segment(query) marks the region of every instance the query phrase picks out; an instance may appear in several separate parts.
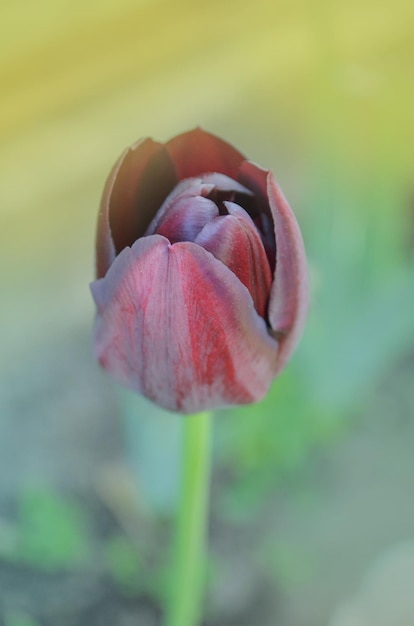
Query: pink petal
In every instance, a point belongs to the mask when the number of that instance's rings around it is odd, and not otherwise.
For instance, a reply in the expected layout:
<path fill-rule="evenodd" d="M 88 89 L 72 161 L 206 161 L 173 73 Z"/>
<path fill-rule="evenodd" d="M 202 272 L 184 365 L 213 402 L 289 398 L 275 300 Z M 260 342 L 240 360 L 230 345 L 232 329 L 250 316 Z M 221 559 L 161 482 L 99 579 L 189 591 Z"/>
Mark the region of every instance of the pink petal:
<path fill-rule="evenodd" d="M 245 162 L 241 167 L 239 180 L 250 187 L 262 201 L 266 196 L 273 220 L 276 243 L 276 264 L 268 311 L 268 317 L 269 323 L 280 343 L 277 371 L 281 371 L 298 342 L 304 326 L 309 303 L 309 288 L 307 266 L 304 245 L 297 221 L 293 212 L 283 195 L 271 172 L 265 170 L 250 162 Z"/>
<path fill-rule="evenodd" d="M 266 318 L 268 304 L 272 280 L 272 275 L 265 251 L 259 234 L 253 222 L 244 209 L 232 202 L 224 202 L 230 215 L 218 217 L 206 225 L 195 240 L 195 242 L 211 253 L 232 271 L 247 288 L 252 296 L 255 307 L 261 317 Z"/>
<path fill-rule="evenodd" d="M 164 144 L 175 166 L 179 180 L 209 172 L 219 172 L 233 178 L 237 178 L 238 169 L 245 157 L 231 145 L 216 136 L 206 132 L 199 128 L 193 130 L 179 135 Z"/>
<path fill-rule="evenodd" d="M 125 150 L 113 168 L 107 180 L 103 195 L 98 219 L 97 242 L 97 278 L 104 276 L 116 256 L 122 249 L 131 244 L 139 237 L 143 235 L 152 218 L 168 194 L 177 182 L 176 174 L 170 159 L 165 150 L 163 145 L 148 139 L 144 139 Z"/>
<path fill-rule="evenodd" d="M 248 403 L 261 399 L 266 393 L 274 376 L 277 357 L 277 341 L 269 336 L 264 320 L 256 313 L 249 293 L 232 272 L 205 250 L 191 242 L 171 244 L 163 237 L 155 235 L 139 239 L 132 247 L 121 252 L 104 278 L 94 282 L 91 287 L 98 309 L 96 325 L 95 348 L 101 364 L 122 384 L 138 391 L 167 409 L 189 413 L 222 406 Z"/>

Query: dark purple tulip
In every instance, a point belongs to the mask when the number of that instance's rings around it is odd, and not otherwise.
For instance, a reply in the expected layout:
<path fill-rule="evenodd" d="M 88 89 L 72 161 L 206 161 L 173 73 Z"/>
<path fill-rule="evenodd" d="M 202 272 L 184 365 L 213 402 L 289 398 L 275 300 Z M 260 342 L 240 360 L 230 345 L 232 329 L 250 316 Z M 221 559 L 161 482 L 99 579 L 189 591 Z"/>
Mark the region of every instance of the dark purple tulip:
<path fill-rule="evenodd" d="M 97 307 L 95 350 L 100 363 L 121 384 L 137 391 L 169 410 L 191 413 L 211 408 L 250 403 L 264 398 L 273 379 L 286 363 L 301 334 L 308 305 L 308 281 L 304 247 L 295 217 L 272 174 L 249 161 L 228 143 L 199 129 L 176 136 L 164 145 L 146 138 L 127 149 L 115 165 L 106 183 L 99 216 L 97 239 L 97 280 L 90 285 Z"/>

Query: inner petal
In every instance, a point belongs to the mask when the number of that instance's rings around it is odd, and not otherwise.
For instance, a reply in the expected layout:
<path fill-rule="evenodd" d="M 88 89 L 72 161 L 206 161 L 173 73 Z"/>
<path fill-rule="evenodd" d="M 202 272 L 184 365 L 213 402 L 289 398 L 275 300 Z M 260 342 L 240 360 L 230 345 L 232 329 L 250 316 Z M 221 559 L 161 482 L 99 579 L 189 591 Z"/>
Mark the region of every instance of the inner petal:
<path fill-rule="evenodd" d="M 243 205 L 246 204 L 250 204 L 254 199 L 254 194 L 249 189 L 233 179 L 221 173 L 208 173 L 201 176 L 204 183 L 213 185 L 212 190 L 208 193 L 208 198 L 214 201 L 217 205 L 221 215 L 226 215 L 227 211 L 225 207 L 226 201 L 236 201 Z"/>
<path fill-rule="evenodd" d="M 203 183 L 212 184 L 217 191 L 232 192 L 246 195 L 253 196 L 253 192 L 243 185 L 237 181 L 221 173 L 214 172 L 212 173 L 206 173 L 201 175 L 200 177 Z"/>
<path fill-rule="evenodd" d="M 162 235 L 168 239 L 172 243 L 188 241 L 194 241 L 202 229 L 219 214 L 216 204 L 207 198 L 200 196 L 193 197 L 183 196 L 178 196 L 158 223 L 155 233 Z"/>
<path fill-rule="evenodd" d="M 237 212 L 238 203 L 230 202 L 236 199 L 243 203 L 254 202 L 254 195 L 252 191 L 237 181 L 221 173 L 213 172 L 202 173 L 199 177 L 190 178 L 180 181 L 162 204 L 148 228 L 145 235 L 159 234 L 169 239 L 172 244 L 182 241 L 194 241 L 206 225 L 220 215 L 225 216 L 232 213 L 232 208 Z M 260 233 L 247 213 L 240 207 L 243 214 L 236 217 L 248 219 L 246 227 L 251 229 L 256 235 Z"/>
<path fill-rule="evenodd" d="M 266 319 L 268 304 L 272 282 L 272 276 L 266 253 L 260 236 L 252 220 L 242 208 L 232 203 L 226 203 L 226 207 L 232 214 L 216 217 L 206 225 L 194 241 L 211 253 L 231 270 L 248 289 L 252 297 L 256 309 L 260 316 Z"/>
<path fill-rule="evenodd" d="M 165 200 L 157 212 L 146 232 L 145 235 L 159 234 L 169 239 L 171 243 L 183 241 L 194 241 L 205 225 L 220 214 L 226 215 L 228 211 L 226 207 L 226 201 L 237 198 L 249 198 L 253 195 L 251 191 L 230 177 L 220 173 L 213 172 L 203 174 L 198 177 L 185 179 L 178 184 Z"/>
<path fill-rule="evenodd" d="M 165 218 L 168 212 L 178 203 L 183 199 L 202 197 L 206 198 L 213 188 L 212 184 L 205 183 L 199 178 L 188 178 L 178 183 L 164 201 L 156 213 L 145 233 L 145 236 L 149 236 L 158 232 L 158 228 L 160 224 Z"/>

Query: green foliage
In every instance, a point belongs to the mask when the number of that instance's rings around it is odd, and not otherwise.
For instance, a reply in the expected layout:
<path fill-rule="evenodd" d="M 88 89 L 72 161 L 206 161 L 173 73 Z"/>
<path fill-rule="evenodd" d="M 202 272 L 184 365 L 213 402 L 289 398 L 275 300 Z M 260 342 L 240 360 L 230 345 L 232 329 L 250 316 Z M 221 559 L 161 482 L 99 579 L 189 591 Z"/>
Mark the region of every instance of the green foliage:
<path fill-rule="evenodd" d="M 140 545 L 133 541 L 124 534 L 118 533 L 111 536 L 106 542 L 103 548 L 103 566 L 105 570 L 125 596 L 133 596 L 144 593 L 149 595 L 162 604 L 165 600 L 168 583 L 169 570 L 165 554 L 159 555 L 153 543 L 153 538 Z"/>
<path fill-rule="evenodd" d="M 88 526 L 83 512 L 78 505 L 55 492 L 45 488 L 25 489 L 20 496 L 17 527 L 18 539 L 14 552 L 10 556 L 19 562 L 37 567 L 44 570 L 52 570 L 58 568 L 69 568 L 86 562 L 90 555 L 89 532 Z"/>
<path fill-rule="evenodd" d="M 401 192 L 401 182 L 398 176 L 394 177 L 380 164 L 376 173 L 359 182 L 350 181 L 352 169 L 344 167 L 340 174 L 336 172 L 335 183 L 318 179 L 307 201 L 306 211 L 305 236 L 312 267 L 317 278 L 314 288 L 311 313 L 305 335 L 296 359 L 301 363 L 306 382 L 312 389 L 311 401 L 316 401 L 336 412 L 349 412 L 367 394 L 403 353 L 413 345 L 414 329 L 414 269 L 405 245 L 405 231 L 408 227 L 406 200 Z"/>
<path fill-rule="evenodd" d="M 106 544 L 104 550 L 104 563 L 107 571 L 123 591 L 126 595 L 133 594 L 142 589 L 143 583 L 143 577 L 145 570 L 142 557 L 137 550 L 125 536 L 118 534 L 110 538 Z"/>
<path fill-rule="evenodd" d="M 241 521 L 255 513 L 266 494 L 288 475 L 298 471 L 313 448 L 331 441 L 343 432 L 344 424 L 334 412 L 329 412 L 315 402 L 311 402 L 311 395 L 306 386 L 300 384 L 299 372 L 293 366 L 281 376 L 266 399 L 258 405 L 243 408 L 220 416 L 222 422 L 217 430 L 217 451 L 220 463 L 229 470 L 230 478 L 227 489 L 222 492 L 220 502 L 223 513 L 235 520 Z"/>
<path fill-rule="evenodd" d="M 289 543 L 283 543 L 266 540 L 260 547 L 260 551 L 258 555 L 258 560 L 260 564 L 277 585 L 282 585 L 286 587 L 294 587 L 309 580 L 314 574 L 315 564 L 311 556 L 301 547 L 295 544 Z"/>
<path fill-rule="evenodd" d="M 4 626 L 39 626 L 37 621 L 36 621 L 31 617 L 27 614 L 15 611 L 7 611 L 4 617 Z"/>

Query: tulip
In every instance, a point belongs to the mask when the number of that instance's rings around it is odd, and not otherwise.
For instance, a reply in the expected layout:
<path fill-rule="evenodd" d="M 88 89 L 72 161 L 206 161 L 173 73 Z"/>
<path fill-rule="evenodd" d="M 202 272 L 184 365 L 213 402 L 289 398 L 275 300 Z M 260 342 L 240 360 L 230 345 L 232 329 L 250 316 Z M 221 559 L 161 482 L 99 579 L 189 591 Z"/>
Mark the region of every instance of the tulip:
<path fill-rule="evenodd" d="M 213 408 L 256 402 L 265 396 L 273 379 L 283 368 L 297 343 L 304 325 L 308 303 L 308 281 L 304 246 L 297 222 L 272 173 L 247 160 L 239 151 L 219 138 L 199 128 L 176 137 L 164 144 L 145 138 L 124 151 L 109 175 L 102 199 L 97 231 L 97 279 L 90 285 L 97 308 L 95 331 L 95 351 L 100 364 L 121 384 L 140 393 L 164 408 L 186 414 Z"/>

